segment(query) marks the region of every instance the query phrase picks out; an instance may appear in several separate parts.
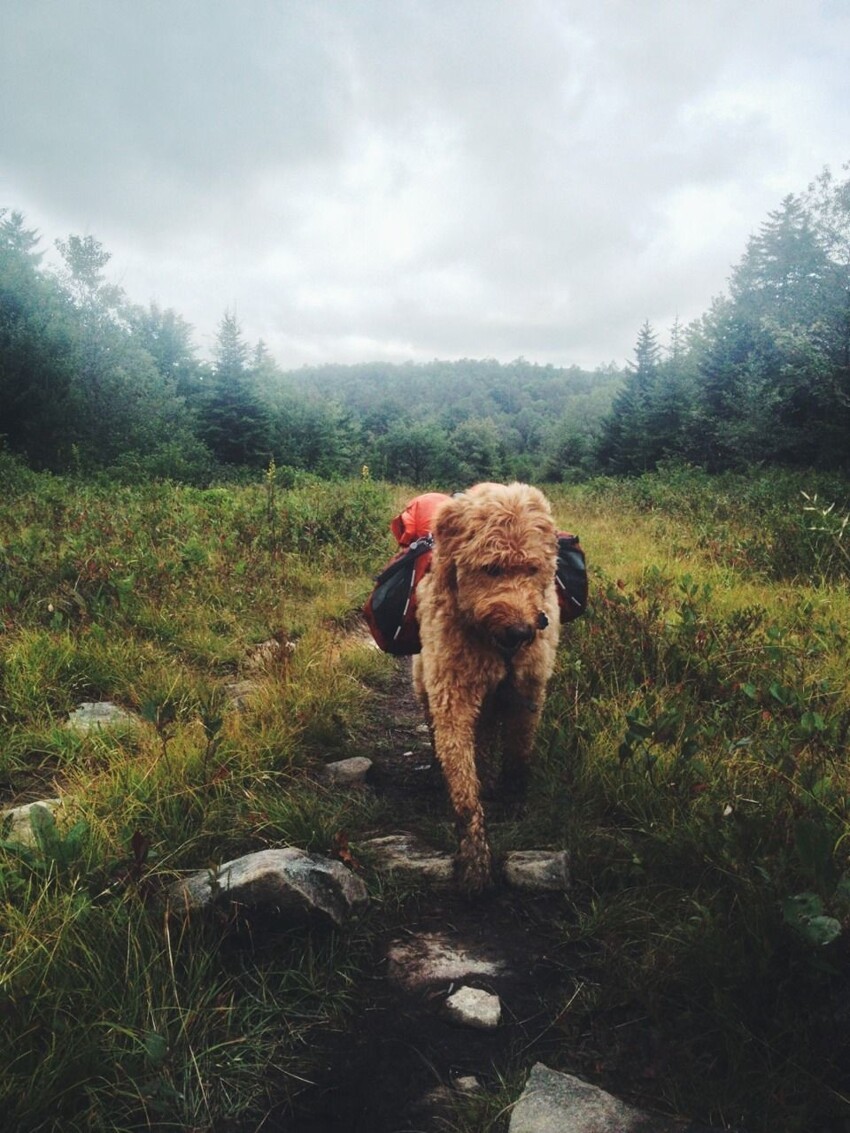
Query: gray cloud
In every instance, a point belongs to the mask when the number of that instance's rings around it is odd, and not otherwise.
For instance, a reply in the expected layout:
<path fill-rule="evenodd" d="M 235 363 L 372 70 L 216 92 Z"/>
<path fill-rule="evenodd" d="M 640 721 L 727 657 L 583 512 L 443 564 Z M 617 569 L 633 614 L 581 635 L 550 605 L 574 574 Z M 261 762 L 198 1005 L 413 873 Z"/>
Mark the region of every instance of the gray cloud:
<path fill-rule="evenodd" d="M 192 322 L 206 347 L 225 308 L 236 308 L 249 338 L 264 337 L 280 362 L 479 356 L 590 364 L 626 357 L 645 317 L 664 330 L 675 317 L 695 318 L 722 287 L 748 236 L 787 192 L 797 191 L 828 162 L 838 168 L 848 152 L 850 18 L 840 3 L 707 3 L 535 0 L 519 5 L 483 0 L 345 0 L 229 3 L 224 0 L 75 0 L 7 0 L 0 15 L 0 203 L 20 209 L 50 237 L 91 232 L 113 253 L 114 275 L 133 300 L 173 306 Z"/>

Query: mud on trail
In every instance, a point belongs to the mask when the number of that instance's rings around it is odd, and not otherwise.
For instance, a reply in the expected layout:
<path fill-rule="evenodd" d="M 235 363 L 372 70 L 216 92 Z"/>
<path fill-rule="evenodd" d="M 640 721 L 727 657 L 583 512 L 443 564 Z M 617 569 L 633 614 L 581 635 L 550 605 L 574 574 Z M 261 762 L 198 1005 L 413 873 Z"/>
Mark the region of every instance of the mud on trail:
<path fill-rule="evenodd" d="M 579 950 L 565 943 L 562 925 L 570 916 L 566 894 L 529 894 L 505 887 L 478 901 L 468 901 L 447 886 L 421 884 L 404 906 L 404 920 L 376 939 L 367 972 L 356 992 L 357 1002 L 348 1031 L 316 1039 L 323 1045 L 319 1077 L 281 1127 L 292 1133 L 428 1133 L 452 1130 L 451 1112 L 471 1087 L 479 1096 L 511 1084 L 511 1098 L 517 1098 L 529 1068 L 539 1060 L 584 1075 L 592 1073 L 601 1044 L 605 1044 L 608 1065 L 615 1050 L 637 1040 L 644 1048 L 646 1036 L 639 1027 L 627 1036 L 614 1033 L 623 1020 L 613 1021 L 603 1037 L 596 1021 L 587 1026 L 587 1015 L 572 1016 L 567 1010 L 583 980 Z M 391 803 L 394 826 L 381 833 L 411 832 L 434 846 L 434 830 L 447 827 L 449 808 L 439 771 L 433 763 L 429 736 L 410 683 L 409 665 L 401 661 L 390 687 L 376 691 L 367 734 L 359 739 L 359 750 L 374 760 L 370 786 Z M 419 980 L 391 958 L 395 947 L 415 953 L 437 939 L 464 957 L 481 957 L 492 966 L 455 977 L 450 965 L 443 977 Z M 487 1031 L 449 1021 L 444 1004 L 448 995 L 464 984 L 498 995 L 502 1015 L 498 1026 Z M 509 1113 L 496 1118 L 497 1103 L 479 1125 L 464 1125 L 463 1129 L 507 1130 Z M 578 1041 L 574 1057 L 565 1062 L 566 1030 Z M 643 1049 L 629 1052 L 644 1066 L 651 1053 Z"/>

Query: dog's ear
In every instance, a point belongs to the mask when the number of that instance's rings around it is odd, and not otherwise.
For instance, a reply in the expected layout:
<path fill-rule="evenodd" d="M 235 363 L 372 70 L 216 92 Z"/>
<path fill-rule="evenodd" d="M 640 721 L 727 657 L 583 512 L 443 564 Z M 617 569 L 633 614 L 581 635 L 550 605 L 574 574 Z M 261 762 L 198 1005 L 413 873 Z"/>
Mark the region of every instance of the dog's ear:
<path fill-rule="evenodd" d="M 435 568 L 439 574 L 442 590 L 447 591 L 456 590 L 456 577 L 455 554 L 457 545 L 468 529 L 468 512 L 470 508 L 470 500 L 461 494 L 452 498 L 440 507 L 435 518 L 433 533 L 436 547 Z"/>
<path fill-rule="evenodd" d="M 458 495 L 453 497 L 440 507 L 435 518 L 434 529 L 434 537 L 438 546 L 442 545 L 448 547 L 455 541 L 461 537 L 466 529 L 466 519 L 470 505 L 470 501 L 465 495 Z"/>

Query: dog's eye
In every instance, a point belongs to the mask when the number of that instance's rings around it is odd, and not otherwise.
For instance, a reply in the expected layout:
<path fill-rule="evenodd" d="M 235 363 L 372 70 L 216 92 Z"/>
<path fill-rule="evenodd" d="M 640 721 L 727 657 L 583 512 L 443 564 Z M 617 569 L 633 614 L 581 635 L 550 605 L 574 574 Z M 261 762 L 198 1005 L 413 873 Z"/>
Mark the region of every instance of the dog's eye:
<path fill-rule="evenodd" d="M 498 564 L 489 564 L 483 567 L 484 572 L 491 577 L 498 577 L 502 575 L 504 569 Z"/>

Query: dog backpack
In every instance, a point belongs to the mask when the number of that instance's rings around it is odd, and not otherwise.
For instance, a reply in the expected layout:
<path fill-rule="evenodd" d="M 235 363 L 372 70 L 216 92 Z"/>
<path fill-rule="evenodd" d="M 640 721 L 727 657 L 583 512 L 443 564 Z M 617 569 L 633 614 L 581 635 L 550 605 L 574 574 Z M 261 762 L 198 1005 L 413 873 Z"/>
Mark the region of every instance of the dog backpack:
<path fill-rule="evenodd" d="M 375 580 L 375 586 L 364 607 L 363 613 L 375 641 L 382 650 L 397 656 L 407 656 L 420 652 L 421 646 L 416 608 L 416 588 L 430 567 L 433 548 L 432 526 L 434 516 L 439 506 L 450 497 L 441 493 L 426 493 L 409 502 L 401 513 L 391 521 L 390 528 L 402 549 L 392 558 Z"/>
<path fill-rule="evenodd" d="M 436 511 L 450 497 L 441 493 L 427 493 L 413 499 L 391 522 L 390 529 L 402 548 L 376 577 L 374 588 L 363 609 L 364 616 L 375 641 L 383 651 L 398 656 L 408 656 L 422 651 L 416 608 L 416 588 L 430 568 L 434 542 L 431 532 Z M 570 623 L 586 611 L 588 586 L 585 556 L 577 536 L 559 531 L 555 580 L 561 623 Z"/>
<path fill-rule="evenodd" d="M 588 596 L 588 582 L 585 555 L 577 536 L 564 532 L 558 532 L 558 548 L 555 579 L 561 622 L 566 623 L 573 621 L 586 611 Z"/>
<path fill-rule="evenodd" d="M 443 493 L 429 492 L 416 497 L 406 505 L 402 512 L 391 521 L 390 529 L 400 546 L 404 548 L 410 546 L 419 539 L 430 536 L 435 515 L 440 506 L 451 497 Z"/>

